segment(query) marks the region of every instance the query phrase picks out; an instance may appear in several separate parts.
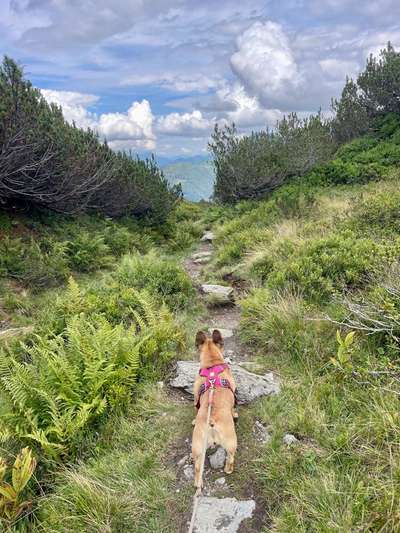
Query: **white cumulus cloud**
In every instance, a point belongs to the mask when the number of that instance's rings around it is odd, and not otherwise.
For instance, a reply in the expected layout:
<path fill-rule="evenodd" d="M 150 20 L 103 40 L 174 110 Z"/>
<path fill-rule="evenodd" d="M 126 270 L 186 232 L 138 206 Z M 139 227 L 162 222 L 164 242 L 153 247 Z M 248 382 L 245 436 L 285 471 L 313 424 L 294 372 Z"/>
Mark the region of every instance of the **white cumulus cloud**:
<path fill-rule="evenodd" d="M 82 128 L 92 128 L 108 141 L 111 147 L 115 149 L 155 149 L 155 136 L 153 132 L 153 123 L 154 119 L 149 102 L 145 99 L 140 102 L 133 102 L 129 109 L 124 113 L 105 113 L 98 115 L 88 109 L 100 99 L 95 95 L 76 92 L 48 90 L 42 89 L 41 92 L 47 101 L 61 106 L 65 118 L 68 122 L 73 123 Z"/>
<path fill-rule="evenodd" d="M 228 121 L 233 122 L 240 127 L 275 126 L 277 120 L 279 120 L 283 115 L 279 109 L 268 109 L 263 107 L 256 96 L 249 96 L 244 88 L 241 84 L 236 83 L 232 86 L 227 86 L 217 91 L 217 97 L 221 102 L 225 102 L 232 109 L 226 112 L 226 117 Z"/>
<path fill-rule="evenodd" d="M 97 95 L 68 91 L 59 91 L 55 90 L 41 89 L 41 93 L 48 102 L 56 104 L 62 108 L 65 119 L 71 123 L 75 122 L 77 126 L 84 128 L 94 127 L 96 123 L 96 115 L 88 110 L 87 108 L 95 104 L 99 99 Z"/>
<path fill-rule="evenodd" d="M 237 38 L 237 50 L 230 58 L 231 67 L 246 89 L 266 104 L 272 99 L 281 98 L 283 94 L 293 91 L 301 83 L 301 78 L 289 40 L 281 25 L 268 21 L 264 23 L 256 22 Z"/>
<path fill-rule="evenodd" d="M 176 136 L 202 137 L 209 134 L 214 124 L 214 120 L 205 118 L 199 110 L 195 110 L 190 113 L 171 113 L 167 115 L 159 117 L 157 121 L 157 131 L 164 134 Z"/>
<path fill-rule="evenodd" d="M 151 140 L 155 138 L 152 130 L 153 120 L 153 116 L 149 102 L 146 99 L 141 102 L 134 102 L 126 113 L 108 113 L 100 115 L 98 123 L 98 131 L 106 138 L 112 140 L 140 140 L 144 139 Z"/>

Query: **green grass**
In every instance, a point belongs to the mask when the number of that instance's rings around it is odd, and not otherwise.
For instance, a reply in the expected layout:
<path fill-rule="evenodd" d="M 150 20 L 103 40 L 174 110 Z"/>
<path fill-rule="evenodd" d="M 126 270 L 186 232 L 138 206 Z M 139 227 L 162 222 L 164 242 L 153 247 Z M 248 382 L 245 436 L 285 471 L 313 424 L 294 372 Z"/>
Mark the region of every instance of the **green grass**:
<path fill-rule="evenodd" d="M 372 531 L 391 532 L 400 530 L 400 393 L 399 374 L 400 348 L 397 322 L 400 308 L 399 265 L 400 214 L 398 198 L 399 174 L 394 162 L 398 157 L 397 133 L 391 132 L 389 137 L 360 139 L 341 148 L 335 160 L 304 179 L 284 186 L 265 200 L 241 203 L 222 217 L 217 232 L 215 260 L 208 273 L 216 281 L 234 269 L 245 290 L 240 303 L 242 313 L 240 333 L 247 352 L 253 353 L 261 368 L 274 371 L 281 377 L 282 389 L 279 395 L 261 400 L 245 410 L 243 422 L 238 425 L 240 470 L 231 477 L 238 492 L 243 491 L 250 478 L 264 515 L 263 531 L 291 532 Z M 255 418 L 269 427 L 273 439 L 263 446 L 255 442 L 252 433 Z M 354 341 L 341 356 L 335 332 L 341 330 L 342 339 L 352 328 L 356 330 Z M 299 442 L 289 447 L 282 440 L 286 432 L 295 435 Z M 374 319 L 384 323 L 379 333 L 373 333 Z"/>
<path fill-rule="evenodd" d="M 177 415 L 179 406 L 166 401 L 166 394 L 157 389 L 156 382 L 168 374 L 172 362 L 182 350 L 189 354 L 195 327 L 194 315 L 202 310 L 193 299 L 194 289 L 180 262 L 203 232 L 205 207 L 182 202 L 162 227 L 153 227 L 127 219 L 118 221 L 88 216 L 75 219 L 42 213 L 14 217 L 3 213 L 0 218 L 2 255 L 0 261 L 0 319 L 8 327 L 32 324 L 34 332 L 24 338 L 13 339 L 0 346 L 1 454 L 10 463 L 23 445 L 31 446 L 38 461 L 34 482 L 29 483 L 25 496 L 33 501 L 32 512 L 18 520 L 14 530 L 70 531 L 71 526 L 83 531 L 146 529 L 145 524 L 153 531 L 176 531 L 169 517 L 172 507 L 180 505 L 177 493 L 170 494 L 174 479 L 163 463 L 173 436 L 178 439 L 183 426 Z M 75 517 L 65 521 L 65 498 L 70 498 L 69 513 L 74 505 Z M 174 505 L 166 510 L 176 494 Z"/>
<path fill-rule="evenodd" d="M 182 494 L 175 492 L 175 464 L 168 454 L 174 454 L 173 443 L 181 439 L 190 425 L 192 407 L 170 400 L 164 391 L 153 384 L 139 387 L 135 402 L 124 417 L 109 424 L 109 433 L 104 435 L 92 452 L 93 458 L 81 465 L 65 470 L 58 475 L 53 493 L 41 499 L 37 512 L 39 522 L 34 531 L 59 532 L 81 531 L 86 532 L 110 531 L 121 532 L 127 531 L 144 532 L 176 532 L 183 508 L 189 509 L 190 501 L 187 494 L 182 502 Z"/>
<path fill-rule="evenodd" d="M 236 469 L 228 481 L 237 497 L 254 497 L 258 503 L 257 528 L 282 532 L 380 531 L 385 533 L 400 530 L 400 345 L 400 243 L 398 199 L 399 174 L 393 164 L 398 152 L 396 131 L 379 138 L 366 137 L 342 147 L 333 163 L 300 180 L 294 180 L 259 202 L 246 201 L 230 207 L 182 204 L 162 228 L 139 227 L 135 222 L 85 219 L 81 231 L 75 221 L 40 220 L 19 230 L 7 216 L 0 219 L 9 249 L 2 264 L 1 312 L 13 325 L 34 324 L 36 336 L 28 337 L 26 347 L 15 341 L 8 347 L 16 363 L 32 363 L 31 353 L 41 347 L 44 366 L 50 352 L 69 358 L 77 341 L 76 331 L 71 337 L 71 323 L 82 322 L 84 345 L 79 355 L 107 351 L 90 329 L 95 322 L 107 323 L 107 331 L 117 331 L 125 347 L 124 336 L 143 335 L 137 381 L 128 392 L 118 375 L 110 380 L 108 407 L 87 429 L 84 439 L 78 432 L 70 458 L 52 465 L 38 445 L 35 450 L 40 460 L 36 478 L 45 491 L 44 495 L 33 486 L 28 490 L 34 501 L 34 519 L 21 521 L 21 529 L 29 524 L 34 531 L 184 531 L 193 493 L 191 485 L 182 486 L 176 476 L 176 462 L 187 452 L 184 440 L 191 430 L 192 406 L 168 396 L 155 382 L 168 379 L 171 360 L 193 357 L 193 336 L 201 322 L 207 325 L 207 311 L 198 300 L 181 263 L 207 226 L 217 233 L 213 263 L 205 268 L 205 279 L 227 284 L 227 275 L 237 279 L 241 290 L 241 341 L 263 371 L 275 370 L 282 382 L 282 392 L 241 409 L 237 428 L 239 445 Z M 264 445 L 253 439 L 254 420 L 264 422 L 273 438 Z M 16 434 L 4 451 L 12 457 L 25 440 Z M 42 272 L 49 276 L 38 291 L 28 280 Z M 337 344 L 352 328 L 356 330 L 353 342 L 341 347 Z M 281 441 L 286 432 L 297 436 L 298 442 L 289 447 Z M 8 416 L 10 398 L 2 391 L 2 415 Z M 154 312 L 153 324 L 141 317 L 148 304 Z M 374 320 L 385 318 L 380 333 L 373 333 Z M 66 291 L 63 280 L 73 271 L 75 279 Z M 56 264 L 64 265 L 60 279 L 53 278 Z M 115 409 L 114 398 L 121 399 L 121 409 Z M 21 258 L 33 257 L 27 268 Z M 57 243 L 58 256 L 48 242 Z M 25 417 L 26 412 L 20 408 L 17 416 Z"/>

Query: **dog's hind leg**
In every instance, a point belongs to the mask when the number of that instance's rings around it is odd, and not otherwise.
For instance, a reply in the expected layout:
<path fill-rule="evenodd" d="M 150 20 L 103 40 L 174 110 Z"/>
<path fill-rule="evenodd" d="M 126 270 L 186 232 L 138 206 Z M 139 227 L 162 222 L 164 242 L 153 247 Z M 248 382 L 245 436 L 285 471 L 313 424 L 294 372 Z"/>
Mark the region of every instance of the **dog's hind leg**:
<path fill-rule="evenodd" d="M 194 484 L 196 488 L 201 488 L 202 486 L 202 480 L 200 479 L 201 461 L 201 456 L 197 456 L 194 460 Z"/>
<path fill-rule="evenodd" d="M 194 486 L 200 489 L 202 485 L 202 481 L 200 476 L 201 472 L 202 452 L 202 444 L 203 440 L 202 436 L 202 432 L 195 428 L 193 437 L 192 442 L 192 458 L 194 466 Z"/>
<path fill-rule="evenodd" d="M 237 443 L 235 438 L 226 448 L 227 455 L 224 469 L 225 473 L 230 474 L 233 472 L 234 468 L 234 460 L 237 447 Z"/>

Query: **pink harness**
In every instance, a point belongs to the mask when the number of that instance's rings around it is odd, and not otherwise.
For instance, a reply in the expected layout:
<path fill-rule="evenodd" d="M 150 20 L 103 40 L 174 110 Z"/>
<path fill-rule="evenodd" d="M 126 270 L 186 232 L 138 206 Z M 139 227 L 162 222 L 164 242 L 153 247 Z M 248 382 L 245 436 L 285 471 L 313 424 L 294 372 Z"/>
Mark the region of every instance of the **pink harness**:
<path fill-rule="evenodd" d="M 200 406 L 200 398 L 205 392 L 211 388 L 216 388 L 218 387 L 227 388 L 231 390 L 234 395 L 234 392 L 232 388 L 228 379 L 221 378 L 219 374 L 221 374 L 225 369 L 230 368 L 228 364 L 224 363 L 207 368 L 203 368 L 199 370 L 199 375 L 206 378 L 206 380 L 201 386 L 199 390 L 199 397 L 197 405 L 198 409 Z"/>

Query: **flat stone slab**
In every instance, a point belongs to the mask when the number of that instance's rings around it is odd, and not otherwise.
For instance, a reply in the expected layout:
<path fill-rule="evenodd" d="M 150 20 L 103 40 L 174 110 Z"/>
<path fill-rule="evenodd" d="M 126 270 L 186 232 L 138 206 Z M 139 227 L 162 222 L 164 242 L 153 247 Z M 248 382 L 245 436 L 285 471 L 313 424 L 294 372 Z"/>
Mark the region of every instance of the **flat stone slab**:
<path fill-rule="evenodd" d="M 191 258 L 192 262 L 196 264 L 204 264 L 208 263 L 211 259 L 212 255 L 212 251 L 202 251 L 204 252 L 199 252 L 194 254 Z"/>
<path fill-rule="evenodd" d="M 249 372 L 236 364 L 232 364 L 231 367 L 236 383 L 237 387 L 236 393 L 238 404 L 247 404 L 260 397 L 278 393 L 280 390 L 280 385 L 278 379 L 274 376 L 272 372 L 263 375 L 259 375 Z M 199 366 L 198 362 L 190 361 L 177 361 L 176 377 L 170 381 L 171 387 L 182 389 L 193 396 L 193 389 L 194 381 L 199 371 Z"/>
<path fill-rule="evenodd" d="M 246 500 L 240 501 L 234 498 L 218 498 L 201 496 L 199 499 L 194 528 L 194 532 L 199 533 L 236 533 L 241 525 L 242 521 L 252 517 L 256 505 L 254 500 Z"/>
<path fill-rule="evenodd" d="M 203 252 L 198 252 L 192 255 L 192 258 L 193 260 L 205 258 L 209 258 L 212 256 L 212 252 L 210 251 L 201 251 Z"/>
<path fill-rule="evenodd" d="M 214 239 L 214 233 L 211 231 L 206 231 L 202 237 L 201 240 L 201 242 L 212 242 Z"/>
<path fill-rule="evenodd" d="M 233 296 L 234 292 L 232 287 L 213 284 L 202 284 L 201 289 L 204 294 L 211 295 L 216 297 L 222 301 L 230 302 L 233 301 Z"/>
<path fill-rule="evenodd" d="M 210 257 L 202 257 L 204 258 L 193 259 L 193 263 L 199 265 L 203 265 L 209 263 L 210 259 Z"/>

